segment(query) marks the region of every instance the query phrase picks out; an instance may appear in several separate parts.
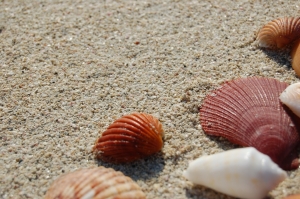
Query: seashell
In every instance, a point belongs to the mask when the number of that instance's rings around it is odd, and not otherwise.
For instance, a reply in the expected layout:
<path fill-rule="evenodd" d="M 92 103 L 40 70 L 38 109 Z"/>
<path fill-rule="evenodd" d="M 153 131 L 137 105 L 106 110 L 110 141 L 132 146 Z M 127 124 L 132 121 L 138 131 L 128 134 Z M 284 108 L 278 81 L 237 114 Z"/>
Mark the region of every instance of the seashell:
<path fill-rule="evenodd" d="M 292 67 L 298 76 L 300 77 L 300 39 L 296 41 L 293 45 L 293 47 L 291 53 L 292 63 Z"/>
<path fill-rule="evenodd" d="M 289 170 L 298 168 L 299 164 L 297 151 L 300 141 L 299 135 L 300 123 L 300 119 L 290 112 L 290 110 L 283 107 L 279 100 L 279 96 L 289 84 L 270 78 L 254 77 L 242 78 L 224 83 L 221 88 L 214 91 L 211 95 L 207 96 L 200 110 L 200 120 L 203 130 L 210 135 L 221 136 L 226 138 L 233 143 L 244 146 L 250 146 L 254 147 L 261 152 L 269 156 L 277 164 L 284 169 Z"/>
<path fill-rule="evenodd" d="M 300 199 L 300 194 L 295 194 L 297 195 L 291 195 L 284 198 L 285 199 Z"/>
<path fill-rule="evenodd" d="M 281 102 L 288 106 L 291 111 L 299 117 L 300 117 L 300 82 L 297 83 L 289 85 L 281 94 L 280 97 Z"/>
<path fill-rule="evenodd" d="M 118 163 L 127 162 L 131 162 L 137 160 L 155 153 L 161 150 L 163 143 L 162 137 L 163 133 L 162 124 L 156 118 L 151 115 L 143 113 L 132 113 L 134 114 L 126 115 L 112 123 L 102 135 L 96 142 L 93 148 L 97 158 L 101 159 L 105 161 Z"/>
<path fill-rule="evenodd" d="M 272 21 L 268 23 L 260 29 L 260 30 L 257 37 L 258 42 L 260 47 L 271 48 L 275 49 L 278 48 L 278 49 L 284 47 L 289 44 L 290 44 L 296 40 L 300 37 L 300 18 L 298 17 L 286 17 L 282 18 L 279 18 Z"/>
<path fill-rule="evenodd" d="M 49 188 L 45 196 L 45 199 L 71 199 L 75 198 L 96 199 L 110 199 L 114 198 L 125 199 L 131 198 L 138 199 L 145 199 L 146 197 L 139 186 L 130 178 L 126 176 L 122 173 L 109 168 L 101 167 L 96 168 L 86 168 L 77 170 L 63 175 L 56 179 Z"/>
<path fill-rule="evenodd" d="M 258 199 L 263 198 L 282 181 L 287 177 L 286 171 L 284 171 L 267 156 L 261 153 L 252 147 L 235 149 L 212 155 L 201 157 L 191 162 L 183 175 L 189 180 L 196 184 L 202 185 L 208 187 L 217 191 L 234 197 L 250 199 Z"/>

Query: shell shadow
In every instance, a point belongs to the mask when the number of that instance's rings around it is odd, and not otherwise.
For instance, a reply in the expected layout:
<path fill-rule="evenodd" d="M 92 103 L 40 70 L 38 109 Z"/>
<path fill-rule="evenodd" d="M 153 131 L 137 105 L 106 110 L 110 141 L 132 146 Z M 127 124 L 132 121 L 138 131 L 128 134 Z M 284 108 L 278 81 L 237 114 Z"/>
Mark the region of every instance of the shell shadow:
<path fill-rule="evenodd" d="M 165 161 L 163 155 L 161 151 L 153 155 L 140 160 L 135 161 L 131 163 L 126 163 L 118 164 L 105 162 L 101 160 L 94 160 L 97 162 L 98 166 L 103 166 L 107 168 L 112 168 L 117 171 L 120 171 L 125 175 L 131 178 L 135 181 L 140 180 L 144 180 L 152 178 L 157 177 L 162 170 L 163 170 L 165 165 Z"/>
<path fill-rule="evenodd" d="M 187 198 L 198 199 L 235 199 L 235 197 L 229 196 L 222 193 L 220 193 L 209 188 L 207 188 L 203 186 L 199 185 L 194 185 L 190 188 L 186 188 L 185 190 L 185 194 Z M 274 199 L 274 197 L 270 195 L 268 195 L 263 199 Z"/>
<path fill-rule="evenodd" d="M 215 191 L 213 190 L 200 185 L 194 185 L 190 188 L 186 188 L 185 193 L 185 194 L 187 198 L 200 199 L 234 199 L 234 197 L 229 196 Z"/>
<path fill-rule="evenodd" d="M 292 68 L 291 64 L 290 49 L 291 48 L 287 48 L 282 50 L 276 50 L 262 49 L 258 48 L 261 50 L 271 59 L 278 63 L 280 65 L 288 67 L 290 69 Z"/>

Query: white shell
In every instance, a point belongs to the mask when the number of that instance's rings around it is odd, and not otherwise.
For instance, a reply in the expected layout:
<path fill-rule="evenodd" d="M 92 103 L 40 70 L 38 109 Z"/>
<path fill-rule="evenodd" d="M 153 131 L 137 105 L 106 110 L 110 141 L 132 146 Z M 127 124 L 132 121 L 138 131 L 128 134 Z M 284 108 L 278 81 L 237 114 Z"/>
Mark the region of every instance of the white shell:
<path fill-rule="evenodd" d="M 199 184 L 208 187 L 217 191 L 231 196 L 248 199 L 256 199 L 263 198 L 282 181 L 287 177 L 286 172 L 280 168 L 267 156 L 261 153 L 252 147 L 235 149 L 213 155 L 201 157 L 191 162 L 188 168 L 183 175 L 189 180 L 196 184 Z"/>
<path fill-rule="evenodd" d="M 281 102 L 288 106 L 290 110 L 299 117 L 300 117 L 300 82 L 298 83 L 292 84 L 285 89 L 281 94 L 279 98 L 280 98 Z"/>

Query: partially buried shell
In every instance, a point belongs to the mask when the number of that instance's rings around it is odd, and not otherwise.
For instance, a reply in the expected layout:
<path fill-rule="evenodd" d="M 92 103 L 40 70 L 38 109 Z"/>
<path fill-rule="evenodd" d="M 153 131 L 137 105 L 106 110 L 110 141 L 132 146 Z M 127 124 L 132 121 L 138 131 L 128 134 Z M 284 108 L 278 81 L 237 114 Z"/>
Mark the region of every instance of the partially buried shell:
<path fill-rule="evenodd" d="M 117 163 L 127 162 L 131 162 L 136 160 L 150 155 L 160 151 L 163 145 L 163 131 L 162 124 L 156 118 L 151 115 L 143 113 L 134 113 L 129 115 L 126 115 L 117 120 L 109 126 L 105 132 L 103 132 L 101 137 L 97 140 L 93 149 L 97 157 L 105 161 Z"/>
<path fill-rule="evenodd" d="M 281 102 L 288 106 L 290 110 L 299 117 L 300 117 L 300 82 L 298 83 L 292 84 L 290 85 L 281 93 L 280 98 Z"/>
<path fill-rule="evenodd" d="M 129 177 L 125 176 L 121 173 L 109 168 L 101 167 L 96 168 L 90 168 L 80 169 L 76 171 L 63 175 L 54 181 L 48 190 L 45 196 L 45 199 L 77 199 L 81 198 L 88 199 L 126 199 L 130 198 L 135 199 L 146 199 L 145 194 L 141 190 L 139 186 Z"/>
<path fill-rule="evenodd" d="M 203 129 L 207 134 L 224 137 L 233 143 L 244 146 L 253 146 L 261 152 L 270 156 L 272 160 L 282 168 L 288 170 L 298 168 L 299 164 L 297 149 L 300 139 L 299 140 L 300 119 L 296 116 L 288 109 L 282 106 L 279 99 L 279 95 L 284 91 L 288 84 L 279 81 L 271 78 L 255 77 L 242 78 L 227 82 L 211 94 L 207 96 L 200 110 L 200 121 Z"/>
<path fill-rule="evenodd" d="M 285 17 L 283 18 L 279 18 L 272 21 L 268 23 L 263 27 L 260 30 L 257 37 L 259 44 L 260 47 L 271 48 L 275 49 L 278 48 L 278 49 L 284 47 L 289 44 L 290 44 L 299 38 L 300 38 L 300 18 L 298 17 Z"/>
<path fill-rule="evenodd" d="M 282 181 L 287 177 L 286 172 L 281 169 L 267 156 L 259 152 L 254 147 L 246 147 L 248 148 L 235 149 L 212 155 L 207 156 L 203 156 L 193 161 L 189 164 L 188 169 L 184 172 L 184 176 L 189 180 L 196 184 L 202 185 L 228 195 L 240 198 L 255 199 L 263 198 Z"/>

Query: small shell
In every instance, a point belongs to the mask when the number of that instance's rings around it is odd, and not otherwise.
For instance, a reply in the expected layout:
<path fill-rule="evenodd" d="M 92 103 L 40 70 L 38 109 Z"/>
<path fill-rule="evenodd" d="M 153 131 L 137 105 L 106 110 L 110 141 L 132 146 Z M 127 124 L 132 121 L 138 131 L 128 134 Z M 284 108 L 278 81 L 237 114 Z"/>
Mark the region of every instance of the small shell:
<path fill-rule="evenodd" d="M 280 98 L 281 102 L 283 103 L 291 109 L 291 111 L 299 117 L 300 117 L 300 82 L 298 83 L 296 83 L 289 86 L 281 93 Z"/>
<path fill-rule="evenodd" d="M 48 190 L 45 196 L 45 199 L 72 199 L 76 198 L 93 199 L 110 199 L 114 198 L 125 199 L 131 198 L 136 199 L 146 199 L 145 194 L 141 190 L 139 186 L 130 178 L 124 175 L 120 172 L 118 172 L 110 168 L 99 167 L 97 168 L 90 168 L 80 169 L 76 171 L 69 173 L 63 175 L 54 181 Z"/>
<path fill-rule="evenodd" d="M 189 164 L 188 169 L 184 172 L 184 176 L 189 180 L 196 184 L 202 185 L 228 195 L 240 198 L 257 199 L 263 198 L 282 181 L 287 177 L 286 172 L 281 169 L 267 156 L 261 153 L 251 146 L 247 148 L 235 149 L 213 155 L 200 157 Z"/>
<path fill-rule="evenodd" d="M 292 67 L 298 76 L 300 77 L 300 39 L 298 40 L 293 44 L 293 48 L 291 52 L 292 63 Z"/>
<path fill-rule="evenodd" d="M 299 131 L 300 127 L 300 118 L 289 112 L 291 111 L 283 107 L 279 99 L 279 95 L 284 91 L 288 84 L 271 78 L 254 77 L 242 78 L 225 83 L 221 88 L 214 91 L 211 95 L 207 96 L 200 110 L 200 120 L 202 128 L 207 134 L 224 137 L 233 143 L 245 146 L 251 146 L 263 153 L 270 156 L 272 160 L 282 168 L 288 170 L 294 169 L 298 168 L 299 164 L 297 149 L 300 143 Z"/>
<path fill-rule="evenodd" d="M 260 30 L 257 37 L 259 44 L 260 47 L 271 48 L 281 48 L 287 45 L 296 40 L 300 37 L 300 18 L 298 17 L 286 17 L 282 18 L 276 19 L 268 23 L 262 28 Z"/>
<path fill-rule="evenodd" d="M 108 128 L 96 142 L 93 150 L 96 154 L 97 158 L 99 158 L 105 161 L 117 163 L 127 162 L 131 162 L 145 157 L 160 151 L 163 145 L 162 137 L 163 135 L 163 131 L 161 123 L 156 118 L 151 115 L 143 113 L 133 113 L 133 114 L 124 116 L 117 120 L 112 124 Z"/>
<path fill-rule="evenodd" d="M 283 199 L 300 199 L 300 194 L 295 194 L 297 195 L 292 195 L 288 196 L 285 198 Z"/>

